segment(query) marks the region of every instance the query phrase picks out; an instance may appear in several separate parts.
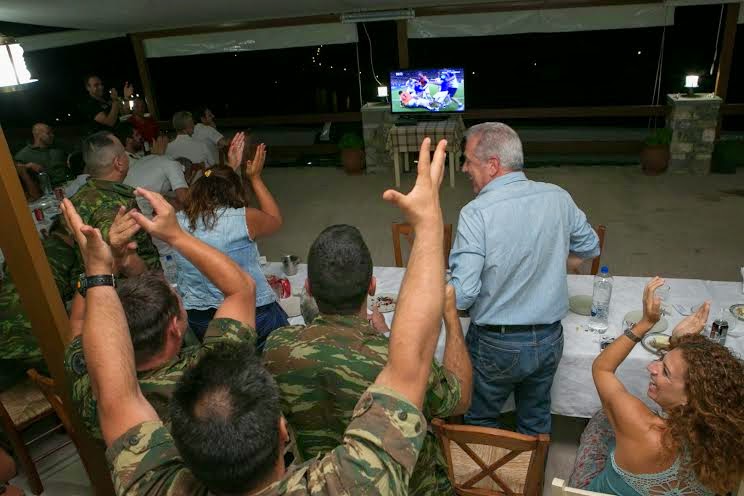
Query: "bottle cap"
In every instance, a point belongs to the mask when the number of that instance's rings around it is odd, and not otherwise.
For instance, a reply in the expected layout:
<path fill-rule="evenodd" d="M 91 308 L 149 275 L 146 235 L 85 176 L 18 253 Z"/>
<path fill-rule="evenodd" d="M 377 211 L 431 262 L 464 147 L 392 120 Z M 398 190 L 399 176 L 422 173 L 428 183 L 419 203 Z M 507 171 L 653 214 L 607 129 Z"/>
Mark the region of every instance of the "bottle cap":
<path fill-rule="evenodd" d="M 600 270 L 601 273 L 604 274 L 608 273 L 609 271 L 608 267 L 606 266 L 602 266 Z"/>
<path fill-rule="evenodd" d="M 166 255 L 166 260 L 172 260 L 172 255 Z"/>

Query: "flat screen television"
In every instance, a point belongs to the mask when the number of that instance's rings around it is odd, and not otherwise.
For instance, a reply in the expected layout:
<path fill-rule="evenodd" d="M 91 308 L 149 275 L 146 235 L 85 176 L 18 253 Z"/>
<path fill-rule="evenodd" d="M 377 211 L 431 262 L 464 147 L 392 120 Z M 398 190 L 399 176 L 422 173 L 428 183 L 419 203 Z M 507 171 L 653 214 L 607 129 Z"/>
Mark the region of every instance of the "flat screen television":
<path fill-rule="evenodd" d="M 390 90 L 391 111 L 397 114 L 423 112 L 430 113 L 449 112 L 463 112 L 465 108 L 465 85 L 463 68 L 442 68 L 438 69 L 410 69 L 391 71 L 390 76 Z"/>

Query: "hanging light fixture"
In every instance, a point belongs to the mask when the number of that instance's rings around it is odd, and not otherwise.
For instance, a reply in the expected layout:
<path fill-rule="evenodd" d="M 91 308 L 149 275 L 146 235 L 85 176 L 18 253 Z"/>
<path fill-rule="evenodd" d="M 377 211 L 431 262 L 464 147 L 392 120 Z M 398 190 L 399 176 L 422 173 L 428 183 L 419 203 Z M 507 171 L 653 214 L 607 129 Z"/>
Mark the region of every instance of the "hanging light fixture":
<path fill-rule="evenodd" d="M 0 33 L 0 92 L 12 92 L 24 89 L 25 85 L 38 81 L 37 79 L 33 79 L 26 66 L 23 54 L 23 49 L 20 45 L 14 38 L 5 36 Z"/>

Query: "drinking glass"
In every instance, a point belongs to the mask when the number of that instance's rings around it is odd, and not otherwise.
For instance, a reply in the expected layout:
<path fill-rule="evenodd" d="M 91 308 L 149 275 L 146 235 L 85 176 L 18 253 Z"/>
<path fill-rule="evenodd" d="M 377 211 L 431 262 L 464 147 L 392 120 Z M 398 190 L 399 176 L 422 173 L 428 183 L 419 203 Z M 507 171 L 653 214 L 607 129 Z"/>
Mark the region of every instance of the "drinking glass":
<path fill-rule="evenodd" d="M 655 294 L 661 301 L 661 315 L 670 315 L 669 306 L 669 301 L 671 290 L 670 286 L 665 284 L 659 287 L 655 290 Z"/>

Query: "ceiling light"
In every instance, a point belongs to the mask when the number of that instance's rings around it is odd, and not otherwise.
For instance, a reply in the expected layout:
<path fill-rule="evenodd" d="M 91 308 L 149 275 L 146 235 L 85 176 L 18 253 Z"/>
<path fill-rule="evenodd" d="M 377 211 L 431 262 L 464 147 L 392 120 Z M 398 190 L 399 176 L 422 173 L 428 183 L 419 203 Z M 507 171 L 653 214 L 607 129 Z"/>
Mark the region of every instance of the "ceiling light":
<path fill-rule="evenodd" d="M 345 13 L 341 15 L 340 19 L 342 23 L 374 22 L 380 21 L 414 19 L 415 13 L 413 9 L 402 9 L 397 10 L 373 11 Z"/>
<path fill-rule="evenodd" d="M 15 39 L 0 34 L 0 92 L 12 92 L 24 89 L 25 85 L 39 80 L 33 79 L 27 68 L 23 54 L 23 49 Z"/>

